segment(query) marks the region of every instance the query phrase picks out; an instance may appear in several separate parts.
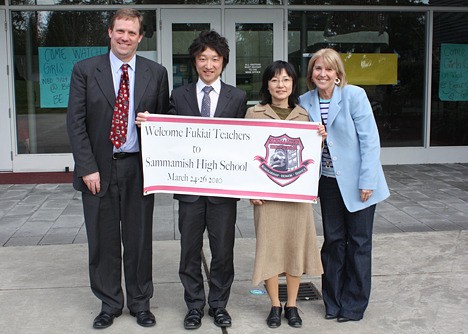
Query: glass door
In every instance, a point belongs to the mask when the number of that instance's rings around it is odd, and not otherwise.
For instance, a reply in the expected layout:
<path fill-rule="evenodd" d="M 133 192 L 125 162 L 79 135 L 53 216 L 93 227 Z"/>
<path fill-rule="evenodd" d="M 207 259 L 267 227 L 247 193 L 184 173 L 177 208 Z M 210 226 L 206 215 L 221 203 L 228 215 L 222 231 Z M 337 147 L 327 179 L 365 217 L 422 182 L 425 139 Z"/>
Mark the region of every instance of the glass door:
<path fill-rule="evenodd" d="M 12 171 L 12 157 L 11 152 L 12 148 L 11 139 L 11 120 L 9 115 L 11 114 L 8 84 L 9 80 L 0 80 L 0 101 L 5 101 L 0 104 L 0 143 L 2 143 L 0 146 L 0 171 Z M 6 78 L 7 61 L 6 34 L 6 29 L 0 29 L 0 70 L 1 76 Z M 4 10 L 0 10 L 0 23 L 3 25 L 6 19 Z"/>
<path fill-rule="evenodd" d="M 166 68 L 168 72 L 169 86 L 170 90 L 196 80 L 197 76 L 190 62 L 188 51 L 188 47 L 201 31 L 214 29 L 221 34 L 221 13 L 220 9 L 192 9 L 188 10 L 166 9 L 161 9 L 161 16 L 162 23 L 161 36 L 161 49 L 162 63 Z"/>
<path fill-rule="evenodd" d="M 249 105 L 255 105 L 259 100 L 259 92 L 261 85 L 261 78 L 264 70 L 268 64 L 275 60 L 283 60 L 287 59 L 285 52 L 284 41 L 284 23 L 283 10 L 279 9 L 269 9 L 266 16 L 266 10 L 254 9 L 245 10 L 241 9 L 229 9 L 225 11 L 225 35 L 229 42 L 230 48 L 230 62 L 226 69 L 226 82 L 246 91 Z"/>

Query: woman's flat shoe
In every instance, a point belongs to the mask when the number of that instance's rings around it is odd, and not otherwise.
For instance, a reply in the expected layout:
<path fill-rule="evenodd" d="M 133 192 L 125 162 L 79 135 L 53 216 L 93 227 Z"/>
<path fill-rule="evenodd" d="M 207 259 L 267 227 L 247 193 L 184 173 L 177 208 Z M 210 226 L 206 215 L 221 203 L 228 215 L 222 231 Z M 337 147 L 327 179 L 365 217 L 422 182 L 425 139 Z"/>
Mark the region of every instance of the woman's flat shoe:
<path fill-rule="evenodd" d="M 273 306 L 272 305 L 271 310 L 267 318 L 267 323 L 268 327 L 272 328 L 276 328 L 280 326 L 281 324 L 281 320 L 282 306 L 277 307 Z"/>
<path fill-rule="evenodd" d="M 288 321 L 288 324 L 292 327 L 296 328 L 300 328 L 302 325 L 302 320 L 298 313 L 298 311 L 297 307 L 288 307 L 286 304 L 284 308 L 285 313 L 285 317 Z"/>
<path fill-rule="evenodd" d="M 336 315 L 329 314 L 325 314 L 325 319 L 328 320 L 336 319 L 338 316 Z"/>

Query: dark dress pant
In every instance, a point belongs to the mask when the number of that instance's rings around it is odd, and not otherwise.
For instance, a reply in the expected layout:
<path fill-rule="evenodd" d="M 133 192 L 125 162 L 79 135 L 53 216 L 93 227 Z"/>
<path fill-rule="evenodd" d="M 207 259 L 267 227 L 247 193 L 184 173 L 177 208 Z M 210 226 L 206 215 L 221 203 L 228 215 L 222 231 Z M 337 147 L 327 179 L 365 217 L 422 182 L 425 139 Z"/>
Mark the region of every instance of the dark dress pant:
<path fill-rule="evenodd" d="M 369 302 L 371 287 L 371 263 L 373 222 L 376 205 L 354 212 L 349 212 L 344 203 L 336 179 L 322 176 L 319 182 L 319 192 L 324 234 L 324 242 L 321 251 L 321 256 L 324 272 L 322 276 L 322 293 L 327 314 L 345 317 L 355 320 L 361 320 Z"/>
<path fill-rule="evenodd" d="M 124 296 L 122 286 L 122 245 L 127 303 L 127 307 L 134 312 L 149 310 L 149 301 L 153 294 L 152 271 L 152 218 L 154 206 L 154 195 L 143 196 L 142 174 L 138 154 L 126 158 L 112 161 L 112 172 L 110 184 L 106 193 L 101 198 L 84 192 L 82 196 L 89 251 L 89 267 L 90 283 L 92 291 L 102 302 L 102 310 L 111 313 L 119 313 L 124 306 Z"/>
<path fill-rule="evenodd" d="M 179 275 L 184 288 L 184 298 L 188 309 L 198 308 L 202 309 L 206 303 L 202 270 L 202 260 L 203 234 L 207 229 L 211 255 L 209 282 L 208 304 L 211 308 L 226 307 L 230 294 L 231 286 L 234 278 L 233 252 L 235 237 L 235 227 L 237 208 L 237 201 L 215 204 L 211 203 L 208 198 L 200 196 L 195 202 L 179 201 L 179 228 L 181 236 L 181 253 L 179 271 Z"/>

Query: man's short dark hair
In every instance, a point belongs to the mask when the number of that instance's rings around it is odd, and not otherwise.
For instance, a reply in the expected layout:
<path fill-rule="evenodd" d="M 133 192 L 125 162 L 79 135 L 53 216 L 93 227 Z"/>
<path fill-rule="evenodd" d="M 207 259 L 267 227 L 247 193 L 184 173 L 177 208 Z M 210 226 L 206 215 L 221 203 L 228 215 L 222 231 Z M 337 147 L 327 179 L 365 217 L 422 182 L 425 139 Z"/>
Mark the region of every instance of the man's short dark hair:
<path fill-rule="evenodd" d="M 116 11 L 116 12 L 112 17 L 109 26 L 109 30 L 113 30 L 115 23 L 115 21 L 120 19 L 127 20 L 132 20 L 137 19 L 139 23 L 140 28 L 139 29 L 139 35 L 143 35 L 144 31 L 143 20 L 143 14 L 139 11 L 134 9 L 128 8 L 124 8 Z"/>
<path fill-rule="evenodd" d="M 195 67 L 195 61 L 197 56 L 208 48 L 212 49 L 218 53 L 219 55 L 223 57 L 223 71 L 229 61 L 229 54 L 230 50 L 227 41 L 227 39 L 221 36 L 215 31 L 211 30 L 212 31 L 202 31 L 196 39 L 195 38 L 189 48 L 189 55 L 192 63 Z"/>

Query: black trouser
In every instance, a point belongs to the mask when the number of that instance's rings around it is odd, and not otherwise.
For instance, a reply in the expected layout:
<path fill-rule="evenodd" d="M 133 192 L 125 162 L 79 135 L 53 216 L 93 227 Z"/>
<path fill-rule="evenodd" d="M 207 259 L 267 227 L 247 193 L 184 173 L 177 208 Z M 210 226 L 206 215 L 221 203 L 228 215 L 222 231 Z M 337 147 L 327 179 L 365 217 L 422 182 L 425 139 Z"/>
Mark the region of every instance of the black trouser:
<path fill-rule="evenodd" d="M 319 192 L 324 234 L 324 242 L 321 252 L 321 256 L 324 272 L 322 276 L 322 292 L 327 314 L 338 315 L 359 321 L 362 317 L 369 301 L 371 288 L 371 267 L 373 222 L 376 205 L 354 212 L 349 212 L 345 206 L 336 179 L 322 176 L 319 183 Z"/>
<path fill-rule="evenodd" d="M 196 202 L 185 202 L 179 201 L 179 228 L 181 235 L 181 253 L 179 275 L 185 290 L 184 296 L 188 309 L 197 308 L 201 309 L 205 306 L 206 302 L 201 264 L 201 254 L 203 243 L 203 233 L 207 228 L 211 253 L 208 302 L 211 308 L 226 307 L 229 297 L 232 283 L 234 278 L 233 252 L 235 237 L 235 227 L 237 202 L 233 202 L 218 204 L 213 204 L 205 197 L 200 197 Z"/>
<path fill-rule="evenodd" d="M 152 269 L 152 218 L 154 206 L 154 195 L 143 196 L 142 178 L 138 155 L 112 161 L 112 174 L 110 184 L 106 193 L 101 197 L 83 193 L 83 203 L 89 250 L 89 271 L 91 288 L 93 292 L 102 302 L 102 310 L 111 313 L 117 313 L 121 311 L 124 305 L 124 299 L 122 285 L 122 254 L 121 245 L 123 245 L 123 258 L 127 303 L 127 307 L 134 312 L 149 310 L 149 301 L 153 294 Z"/>

